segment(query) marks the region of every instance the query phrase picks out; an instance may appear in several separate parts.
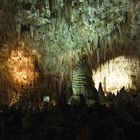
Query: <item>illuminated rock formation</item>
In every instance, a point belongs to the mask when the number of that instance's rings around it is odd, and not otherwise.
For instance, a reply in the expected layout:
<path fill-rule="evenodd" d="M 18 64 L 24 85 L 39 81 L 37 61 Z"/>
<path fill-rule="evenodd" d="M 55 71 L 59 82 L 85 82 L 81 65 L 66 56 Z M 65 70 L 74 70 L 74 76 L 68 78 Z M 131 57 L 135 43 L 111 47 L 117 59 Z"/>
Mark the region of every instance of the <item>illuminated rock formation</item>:
<path fill-rule="evenodd" d="M 133 90 L 139 89 L 140 85 L 140 83 L 138 79 L 140 78 L 140 74 L 139 72 L 140 66 L 140 62 L 139 58 L 130 58 L 126 57 L 126 58 L 123 56 L 119 56 L 121 57 L 118 57 L 109 61 L 109 63 L 102 64 L 100 68 L 99 67 L 97 71 L 93 71 L 93 76 L 94 74 L 93 80 L 94 78 L 96 89 L 98 86 L 99 82 L 101 82 L 103 83 L 103 87 L 104 91 L 109 92 L 113 92 L 116 94 L 124 85 L 126 89 L 135 89 Z"/>
<path fill-rule="evenodd" d="M 3 74 L 1 82 L 3 85 L 10 85 L 11 81 L 21 87 L 21 86 L 25 87 L 32 86 L 33 82 L 36 78 L 45 79 L 47 84 L 37 81 L 39 86 L 41 85 L 43 89 L 49 89 L 42 94 L 55 94 L 60 95 L 72 77 L 72 72 L 75 65 L 83 52 L 91 58 L 90 65 L 98 67 L 93 67 L 93 70 L 99 68 L 100 64 L 109 60 L 116 56 L 115 53 L 116 53 L 115 49 L 118 48 L 122 53 L 122 46 L 125 46 L 126 50 L 137 48 L 139 54 L 140 48 L 139 34 L 140 26 L 139 27 L 140 19 L 140 2 L 136 0 L 116 0 L 114 1 L 108 0 L 67 0 L 4 0 L 0 2 L 0 47 L 3 49 L 5 45 L 16 46 L 19 42 L 21 38 L 26 45 L 26 49 L 19 48 L 15 47 L 16 48 L 11 47 L 8 51 L 4 51 L 4 53 L 8 53 L 1 63 L 2 63 L 1 71 L 8 70 L 8 74 Z M 118 86 L 118 81 L 116 80 L 109 83 L 111 77 L 118 78 L 118 76 L 112 72 L 110 76 L 101 75 L 108 78 L 106 81 L 107 89 L 112 88 L 112 85 L 117 84 Z M 136 78 L 133 74 L 130 80 L 123 70 L 125 75 L 119 83 L 119 88 L 123 84 Z M 41 75 L 44 71 L 48 74 L 48 79 Z M 33 53 L 37 54 L 34 62 Z M 3 79 L 10 82 L 2 83 Z M 39 61 L 40 65 L 36 64 L 36 59 Z M 29 56 L 25 53 L 27 48 Z M 95 77 L 99 84 L 97 77 L 98 73 Z M 125 55 L 125 51 L 121 55 Z M 96 54 L 96 59 L 93 58 Z M 38 73 L 35 72 L 37 68 Z M 49 81 L 49 76 L 51 80 Z M 39 60 L 36 58 L 39 57 Z M 43 67 L 43 70 L 40 68 Z"/>

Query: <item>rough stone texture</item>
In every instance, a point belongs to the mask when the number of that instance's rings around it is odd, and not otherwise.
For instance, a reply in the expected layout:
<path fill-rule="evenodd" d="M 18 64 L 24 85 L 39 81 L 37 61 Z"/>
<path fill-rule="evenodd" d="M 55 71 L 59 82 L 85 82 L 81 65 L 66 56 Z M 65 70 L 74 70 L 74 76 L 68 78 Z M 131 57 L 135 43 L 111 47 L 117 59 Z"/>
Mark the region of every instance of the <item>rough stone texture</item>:
<path fill-rule="evenodd" d="M 133 89 L 140 90 L 140 70 L 139 72 L 140 66 L 140 58 L 136 58 L 132 57 L 132 58 L 121 56 L 119 57 L 118 57 L 113 60 L 113 59 L 108 62 L 109 63 L 102 64 L 100 68 L 98 68 L 96 72 L 94 70 L 93 74 L 94 76 L 93 78 L 95 82 L 96 87 L 98 87 L 100 81 L 101 83 L 102 81 L 104 88 L 104 90 L 108 91 L 115 92 L 124 86 L 128 89 Z"/>
<path fill-rule="evenodd" d="M 71 10 L 67 10 L 69 9 L 68 4 L 64 5 L 63 0 L 60 0 L 58 3 L 54 0 L 50 1 L 40 0 L 13 0 L 11 3 L 10 0 L 4 0 L 0 2 L 1 5 L 0 12 L 2 16 L 0 22 L 0 32 L 4 32 L 2 38 L 2 42 L 4 39 L 4 43 L 12 37 L 15 31 L 14 35 L 17 40 L 21 37 L 21 33 L 25 39 L 28 43 L 32 43 L 32 46 L 40 52 L 44 59 L 44 64 L 46 64 L 46 69 L 52 72 L 54 69 L 54 72 L 64 69 L 67 71 L 69 68 L 67 64 L 61 66 L 63 54 L 64 56 L 65 52 L 69 58 L 72 57 L 73 59 L 68 60 L 68 63 L 73 63 L 70 61 L 74 61 L 75 57 L 74 58 L 75 53 L 78 56 L 83 50 L 89 52 L 92 47 L 94 46 L 98 47 L 103 46 L 107 53 L 106 47 L 114 43 L 114 39 L 118 42 L 124 42 L 123 36 L 125 38 L 123 34 L 126 33 L 124 28 L 121 29 L 120 24 L 126 24 L 126 17 L 130 15 L 131 16 L 127 18 L 133 19 L 127 24 L 130 24 L 126 31 L 131 32 L 126 38 L 130 38 L 136 35 L 139 31 L 139 10 L 139 4 L 134 7 L 133 8 L 134 4 L 129 1 L 125 0 L 123 5 L 120 1 L 121 6 L 116 8 L 115 7 L 115 5 L 118 5 L 119 1 L 116 0 L 114 4 L 107 0 L 100 5 L 97 1 L 90 1 L 88 6 L 87 1 L 73 1 Z M 65 23 L 68 20 L 70 20 L 71 27 Z M 115 35 L 112 34 L 115 28 L 117 30 Z M 71 20 L 67 18 L 71 15 Z M 72 9 L 72 14 L 67 12 L 71 12 Z M 99 36 L 103 36 L 100 39 Z M 123 14 L 126 12 L 127 15 Z M 111 10 L 110 8 L 115 8 Z M 125 12 L 123 9 L 124 6 Z M 52 4 L 50 7 L 50 3 Z M 107 35 L 107 37 L 103 37 Z M 112 46 L 110 49 L 114 47 Z M 128 6 L 129 8 L 125 7 Z M 107 10 L 110 9 L 110 11 Z M 137 21 L 137 23 L 134 22 Z"/>
<path fill-rule="evenodd" d="M 94 30 L 94 23 L 100 24 L 105 30 L 109 27 L 108 31 L 113 28 L 109 21 L 115 19 L 109 14 L 110 18 L 108 23 L 107 28 L 102 26 L 105 22 L 103 24 L 104 14 L 101 20 L 95 13 L 96 18 L 92 18 L 95 16 L 89 13 L 94 12 L 94 7 L 90 6 L 89 8 L 81 7 L 80 6 L 85 4 L 74 5 L 72 18 L 71 25 L 75 25 L 70 28 L 69 27 L 64 20 L 65 16 L 67 21 L 69 15 L 65 15 L 65 11 L 67 14 L 68 7 L 64 7 L 59 3 L 57 6 L 54 2 L 54 6 L 51 10 L 47 1 L 43 0 L 0 0 L 0 48 L 4 47 L 5 44 L 10 44 L 14 49 L 19 46 L 15 44 L 20 41 L 24 41 L 25 45 L 29 52 L 36 53 L 36 56 L 39 56 L 39 62 L 41 62 L 44 68 L 51 76 L 54 75 L 59 78 L 55 81 L 60 81 L 53 85 L 54 86 L 59 85 L 59 89 L 61 89 L 63 80 L 66 84 L 65 76 L 66 72 L 68 74 L 72 71 L 73 62 L 76 62 L 78 60 L 78 56 L 84 49 L 89 52 L 91 47 L 95 45 L 98 47 L 102 44 L 105 54 L 101 53 L 101 58 L 104 54 L 105 61 L 108 56 L 108 50 L 114 48 L 110 45 L 114 42 L 111 40 L 112 34 L 110 35 L 99 43 L 100 38 L 96 38 L 94 35 L 98 33 L 102 35 L 102 28 L 96 25 L 97 29 Z M 127 37 L 130 38 L 134 41 L 130 42 L 136 46 L 140 43 L 136 43 L 139 39 L 139 35 L 136 34 L 139 32 L 139 26 L 136 29 L 134 20 L 138 19 L 137 23 L 138 26 L 140 22 L 139 21 L 140 17 L 138 13 L 133 15 L 133 11 L 128 10 L 130 15 L 134 16 L 132 20 L 132 28 L 127 32 L 131 31 L 133 35 L 133 39 L 131 35 Z M 123 43 L 123 34 L 118 25 L 118 32 L 114 36 L 114 40 L 115 36 L 119 36 L 119 41 Z M 83 22 L 78 16 L 83 13 L 84 11 L 83 18 L 86 20 Z M 4 61 L 6 61 L 9 54 L 6 54 L 6 50 L 4 53 L 6 57 Z M 65 62 L 61 59 L 66 52 Z M 135 72 L 130 78 L 135 80 Z M 117 13 L 113 8 L 112 12 L 115 11 L 114 15 L 118 16 L 118 11 Z M 116 18 L 117 22 L 120 24 L 119 20 L 123 20 L 121 18 L 119 19 Z M 101 23 L 93 21 L 97 18 L 97 21 L 101 21 Z M 50 90 L 52 93 L 52 86 L 50 83 Z M 119 48 L 119 46 L 116 42 L 115 46 Z M 102 14 L 104 8 L 101 7 Z M 59 17 L 57 17 L 57 12 L 59 12 Z M 137 8 L 132 10 L 137 11 L 138 7 Z M 53 84 L 55 80 L 53 78 L 52 82 Z M 80 1 L 85 3 L 88 1 Z M 105 40 L 109 40 L 108 44 Z M 59 5 L 61 7 L 56 7 Z M 91 18 L 88 20 L 86 19 Z"/>

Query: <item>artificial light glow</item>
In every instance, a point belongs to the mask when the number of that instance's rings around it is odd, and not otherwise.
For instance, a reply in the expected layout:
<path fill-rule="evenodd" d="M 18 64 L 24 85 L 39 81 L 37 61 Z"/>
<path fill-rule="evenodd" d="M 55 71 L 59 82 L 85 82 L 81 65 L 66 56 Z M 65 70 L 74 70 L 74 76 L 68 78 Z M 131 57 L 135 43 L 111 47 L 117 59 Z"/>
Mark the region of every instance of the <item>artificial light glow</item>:
<path fill-rule="evenodd" d="M 10 106 L 11 106 L 19 102 L 19 100 L 22 95 L 19 93 L 14 92 L 13 94 L 12 92 L 12 96 L 11 101 L 9 105 Z"/>
<path fill-rule="evenodd" d="M 46 102 L 50 102 L 50 97 L 48 96 L 44 96 L 43 101 Z"/>
<path fill-rule="evenodd" d="M 17 84 L 24 85 L 28 85 L 34 81 L 34 79 L 35 81 L 38 75 L 36 71 L 34 66 L 34 62 L 33 58 L 29 55 L 25 49 L 26 48 L 20 47 L 16 50 L 13 50 L 12 49 L 11 54 L 7 62 L 8 68 L 8 70 L 11 76 L 13 82 Z"/>
<path fill-rule="evenodd" d="M 96 72 L 94 70 L 93 73 L 93 78 L 95 82 L 95 86 L 98 90 L 99 83 L 102 82 L 102 84 L 104 91 L 109 92 L 117 93 L 123 86 L 127 89 L 135 89 L 136 87 L 136 83 L 138 76 L 140 73 L 137 72 L 139 72 L 138 69 L 140 69 L 140 64 L 139 60 L 135 59 L 135 58 L 133 59 L 129 58 L 129 59 L 122 56 L 118 57 L 113 60 L 109 60 L 111 61 L 102 65 L 101 64 L 101 68 L 98 68 Z M 134 76 L 135 78 L 135 79 L 133 78 Z M 135 86 L 134 84 L 135 82 Z"/>

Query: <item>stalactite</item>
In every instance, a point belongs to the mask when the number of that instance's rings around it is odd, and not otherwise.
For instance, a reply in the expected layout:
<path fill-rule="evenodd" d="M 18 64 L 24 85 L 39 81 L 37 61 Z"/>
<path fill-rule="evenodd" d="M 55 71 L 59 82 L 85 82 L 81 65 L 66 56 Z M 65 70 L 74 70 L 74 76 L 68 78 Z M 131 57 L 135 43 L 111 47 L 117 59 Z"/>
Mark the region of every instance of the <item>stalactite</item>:
<path fill-rule="evenodd" d="M 104 48 L 103 46 L 104 50 L 104 61 L 108 60 L 107 59 L 107 55 L 106 57 L 107 53 L 107 49 L 106 51 L 107 47 L 107 43 L 104 39 Z"/>
<path fill-rule="evenodd" d="M 57 0 L 48 0 L 49 4 L 50 14 L 51 18 L 57 18 L 58 14 L 57 11 L 58 13 L 57 8 Z"/>
<path fill-rule="evenodd" d="M 97 61 L 99 67 L 100 61 L 100 51 L 98 47 L 96 51 L 97 55 Z"/>
<path fill-rule="evenodd" d="M 72 0 L 64 0 L 64 4 L 65 12 L 65 17 L 67 21 L 67 22 L 69 26 L 71 21 L 72 7 Z"/>
<path fill-rule="evenodd" d="M 136 13 L 137 9 L 136 11 L 137 6 L 138 2 L 137 4 L 137 0 L 132 0 L 131 5 L 130 9 L 131 8 L 130 12 L 131 10 L 131 16 L 132 16 L 131 20 L 133 23 Z"/>
<path fill-rule="evenodd" d="M 39 10 L 39 14 L 41 14 L 43 11 L 44 6 L 45 8 L 45 1 L 43 0 L 37 0 L 35 6 L 36 10 Z"/>

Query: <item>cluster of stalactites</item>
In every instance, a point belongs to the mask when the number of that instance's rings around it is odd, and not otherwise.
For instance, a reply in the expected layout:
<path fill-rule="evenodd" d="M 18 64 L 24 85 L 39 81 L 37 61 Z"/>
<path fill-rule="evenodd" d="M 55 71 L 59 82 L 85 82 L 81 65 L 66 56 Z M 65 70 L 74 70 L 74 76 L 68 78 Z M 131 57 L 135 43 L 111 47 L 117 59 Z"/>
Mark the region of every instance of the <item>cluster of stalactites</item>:
<path fill-rule="evenodd" d="M 54 66 L 65 60 L 67 56 L 74 57 L 71 59 L 75 59 L 74 54 L 77 58 L 83 52 L 92 53 L 93 49 L 98 48 L 96 52 L 98 63 L 100 63 L 100 56 L 106 60 L 108 50 L 112 50 L 110 51 L 113 52 L 114 48 L 126 43 L 130 44 L 130 42 L 135 35 L 139 31 L 136 27 L 135 21 L 137 18 L 140 19 L 138 15 L 138 1 L 130 0 L 117 0 L 115 1 L 109 0 L 49 0 L 7 0 L 7 2 L 5 1 L 0 2 L 2 6 L 1 6 L 0 11 L 4 11 L 2 14 L 0 22 L 0 42 L 4 42 L 8 40 L 14 40 L 18 39 L 23 33 L 25 38 L 32 37 L 34 42 L 34 46 L 46 51 L 45 60 L 48 60 L 47 65 L 49 67 L 51 61 Z M 29 42 L 32 41 L 28 38 Z"/>

